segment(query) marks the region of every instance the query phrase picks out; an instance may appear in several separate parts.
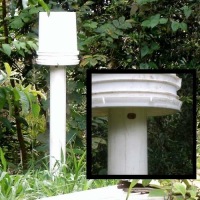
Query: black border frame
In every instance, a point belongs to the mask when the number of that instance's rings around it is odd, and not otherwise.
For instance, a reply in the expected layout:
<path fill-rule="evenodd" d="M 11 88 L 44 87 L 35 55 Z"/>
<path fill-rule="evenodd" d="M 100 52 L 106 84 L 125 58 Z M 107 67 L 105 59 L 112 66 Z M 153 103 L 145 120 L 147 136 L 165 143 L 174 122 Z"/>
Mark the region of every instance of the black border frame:
<path fill-rule="evenodd" d="M 86 165 L 86 175 L 87 179 L 196 179 L 196 143 L 197 145 L 196 138 L 196 130 L 197 120 L 196 113 L 197 109 L 196 100 L 197 84 L 196 69 L 165 69 L 159 70 L 155 69 L 142 69 L 138 70 L 134 69 L 126 69 L 122 70 L 116 69 L 88 69 L 86 73 L 87 73 L 87 95 L 86 93 L 87 99 L 86 107 L 87 113 L 86 126 L 87 144 Z M 193 173 L 190 175 L 95 175 L 91 174 L 92 146 L 91 128 L 92 110 L 91 105 L 92 107 L 92 82 L 91 78 L 93 73 L 174 73 L 178 75 L 178 74 L 185 73 L 191 73 L 193 77 L 193 112 L 195 116 L 194 115 L 193 122 Z"/>

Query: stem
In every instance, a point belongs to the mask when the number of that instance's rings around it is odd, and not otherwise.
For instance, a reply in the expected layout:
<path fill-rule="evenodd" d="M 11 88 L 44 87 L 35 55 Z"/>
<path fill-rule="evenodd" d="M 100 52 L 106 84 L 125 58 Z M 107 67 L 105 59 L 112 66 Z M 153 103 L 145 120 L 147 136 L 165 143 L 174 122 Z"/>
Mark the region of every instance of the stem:
<path fill-rule="evenodd" d="M 14 115 L 16 124 L 17 132 L 17 136 L 19 143 L 22 160 L 22 163 L 23 169 L 27 169 L 27 155 L 26 148 L 23 135 L 22 132 L 22 130 L 20 120 L 20 114 L 18 106 L 14 104 Z M 11 84 L 14 89 L 15 85 L 14 80 L 11 80 Z"/>

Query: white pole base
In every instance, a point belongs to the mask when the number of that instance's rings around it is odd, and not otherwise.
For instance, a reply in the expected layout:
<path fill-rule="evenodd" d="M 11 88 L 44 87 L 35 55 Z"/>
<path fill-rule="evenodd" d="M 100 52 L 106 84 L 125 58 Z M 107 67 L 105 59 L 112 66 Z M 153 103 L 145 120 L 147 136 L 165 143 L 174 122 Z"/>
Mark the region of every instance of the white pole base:
<path fill-rule="evenodd" d="M 61 66 L 57 67 L 56 66 L 50 68 L 50 171 L 53 172 L 57 171 L 59 165 L 56 165 L 56 162 L 61 162 L 61 161 L 65 162 L 66 146 L 66 68 Z M 63 156 L 63 161 L 62 158 L 62 154 Z"/>
<path fill-rule="evenodd" d="M 147 119 L 146 114 L 144 108 L 113 108 L 109 110 L 108 123 L 109 124 L 108 133 L 108 175 L 148 175 L 148 167 L 147 144 Z"/>

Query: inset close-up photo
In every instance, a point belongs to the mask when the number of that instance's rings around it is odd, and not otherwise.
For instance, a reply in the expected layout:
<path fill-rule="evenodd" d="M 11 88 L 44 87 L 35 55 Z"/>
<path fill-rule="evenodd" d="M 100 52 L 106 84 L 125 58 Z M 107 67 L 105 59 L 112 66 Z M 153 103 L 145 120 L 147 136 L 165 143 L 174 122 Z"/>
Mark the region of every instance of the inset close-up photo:
<path fill-rule="evenodd" d="M 87 174 L 88 178 L 132 178 L 136 177 L 167 178 L 189 177 L 196 178 L 196 139 L 195 126 L 196 122 L 195 93 L 195 70 L 170 70 L 161 72 L 156 70 L 151 71 L 141 70 L 122 71 L 112 70 L 93 70 L 88 72 L 88 79 L 90 79 L 91 85 L 88 89 L 88 104 L 87 155 Z"/>

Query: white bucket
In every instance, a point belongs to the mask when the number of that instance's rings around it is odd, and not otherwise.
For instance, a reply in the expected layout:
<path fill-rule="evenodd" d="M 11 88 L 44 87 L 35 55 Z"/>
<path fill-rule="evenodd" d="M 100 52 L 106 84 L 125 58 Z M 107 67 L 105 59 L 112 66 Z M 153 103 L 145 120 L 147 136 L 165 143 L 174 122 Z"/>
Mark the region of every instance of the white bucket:
<path fill-rule="evenodd" d="M 46 65 L 77 65 L 79 62 L 78 56 L 79 52 L 77 49 L 77 37 L 76 16 L 76 12 L 50 12 L 50 15 L 48 16 L 47 12 L 39 12 L 39 49 L 37 53 L 39 58 L 36 60 L 37 64 Z"/>

